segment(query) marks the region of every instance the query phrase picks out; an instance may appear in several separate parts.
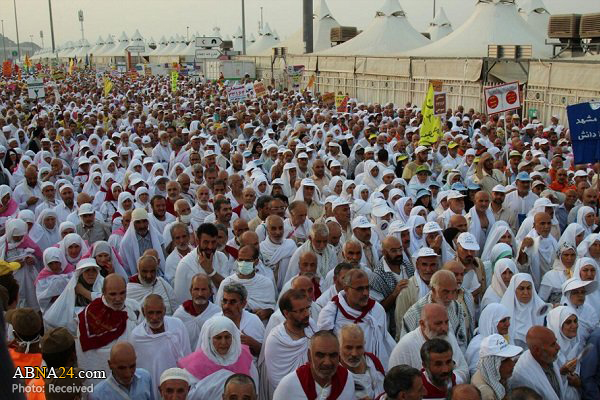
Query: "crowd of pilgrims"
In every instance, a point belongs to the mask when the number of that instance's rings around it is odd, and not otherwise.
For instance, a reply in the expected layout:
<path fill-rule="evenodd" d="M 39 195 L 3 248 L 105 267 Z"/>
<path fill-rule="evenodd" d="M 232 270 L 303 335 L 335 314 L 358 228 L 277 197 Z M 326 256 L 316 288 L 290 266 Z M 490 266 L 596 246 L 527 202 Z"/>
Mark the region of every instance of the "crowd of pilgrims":
<path fill-rule="evenodd" d="M 343 112 L 323 103 L 319 93 L 277 90 L 269 86 L 267 96 L 231 104 L 224 83 L 181 78 L 176 93 L 165 76 L 113 77 L 115 87 L 105 96 L 93 72 L 74 72 L 37 102 L 18 86 L 2 86 L 0 109 L 0 298 L 6 324 L 3 331 L 14 366 L 74 367 L 84 371 L 106 371 L 105 379 L 23 379 L 29 390 L 28 399 L 57 398 L 48 385 L 94 386 L 86 399 L 447 399 L 600 399 L 600 349 L 598 271 L 600 251 L 598 228 L 598 165 L 575 165 L 568 132 L 553 115 L 546 124 L 510 113 L 492 116 L 459 107 L 443 116 L 443 134 L 434 145 L 420 145 L 421 111 L 416 105 L 364 104 L 352 98 Z"/>

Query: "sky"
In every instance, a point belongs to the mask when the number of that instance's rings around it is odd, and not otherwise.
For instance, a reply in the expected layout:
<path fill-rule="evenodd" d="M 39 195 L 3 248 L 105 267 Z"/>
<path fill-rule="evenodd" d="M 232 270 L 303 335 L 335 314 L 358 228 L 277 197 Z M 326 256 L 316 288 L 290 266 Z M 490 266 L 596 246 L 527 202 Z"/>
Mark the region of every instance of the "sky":
<path fill-rule="evenodd" d="M 241 24 L 241 0 L 51 0 L 54 21 L 55 39 L 57 46 L 81 38 L 81 27 L 76 13 L 81 9 L 84 13 L 84 36 L 91 44 L 95 43 L 99 35 L 103 37 L 110 33 L 118 37 L 123 30 L 130 37 L 137 28 L 145 39 L 152 37 L 158 41 L 163 35 L 168 38 L 176 34 L 186 36 L 188 26 L 190 37 L 197 32 L 209 36 L 214 27 L 220 27 L 222 36 L 233 34 Z M 246 34 L 256 33 L 262 7 L 264 20 L 284 39 L 302 27 L 302 0 L 246 0 Z M 434 1 L 437 9 L 443 6 L 454 28 L 466 20 L 473 10 L 477 0 L 400 0 L 402 6 L 411 24 L 419 31 L 425 31 L 432 17 Z M 44 30 L 44 47 L 50 47 L 50 28 L 48 8 L 48 0 L 16 0 L 20 42 L 29 41 L 31 36 L 36 44 L 41 45 L 40 30 Z M 383 4 L 384 0 L 326 0 L 333 15 L 341 25 L 364 29 L 373 18 L 377 9 Z M 598 12 L 598 0 L 542 0 L 551 14 Z M 4 31 L 6 36 L 16 41 L 13 1 L 1 1 L 0 6 L 0 17 L 4 22 Z M 314 0 L 314 9 L 319 8 L 320 0 Z"/>

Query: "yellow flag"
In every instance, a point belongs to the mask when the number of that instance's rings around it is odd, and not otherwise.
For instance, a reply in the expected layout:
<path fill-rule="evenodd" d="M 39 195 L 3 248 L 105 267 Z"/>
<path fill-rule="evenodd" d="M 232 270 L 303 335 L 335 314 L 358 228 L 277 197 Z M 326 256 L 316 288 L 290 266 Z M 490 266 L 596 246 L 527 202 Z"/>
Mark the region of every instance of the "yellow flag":
<path fill-rule="evenodd" d="M 113 84 L 111 80 L 107 77 L 105 77 L 104 80 L 104 96 L 106 97 L 111 90 L 112 90 Z"/>
<path fill-rule="evenodd" d="M 177 71 L 172 71 L 171 74 L 171 90 L 172 92 L 176 92 L 178 88 L 178 77 L 179 75 Z"/>
<path fill-rule="evenodd" d="M 423 121 L 420 130 L 420 136 L 419 145 L 431 145 L 437 142 L 441 135 L 441 123 L 440 118 L 434 115 L 434 90 L 432 85 L 430 84 L 425 100 L 422 107 Z"/>
<path fill-rule="evenodd" d="M 72 74 L 73 71 L 75 66 L 73 58 L 72 60 L 71 58 L 69 62 L 68 73 L 69 75 Z"/>
<path fill-rule="evenodd" d="M 24 64 L 27 69 L 31 68 L 32 67 L 32 63 L 30 58 L 29 57 L 27 53 L 25 56 Z"/>

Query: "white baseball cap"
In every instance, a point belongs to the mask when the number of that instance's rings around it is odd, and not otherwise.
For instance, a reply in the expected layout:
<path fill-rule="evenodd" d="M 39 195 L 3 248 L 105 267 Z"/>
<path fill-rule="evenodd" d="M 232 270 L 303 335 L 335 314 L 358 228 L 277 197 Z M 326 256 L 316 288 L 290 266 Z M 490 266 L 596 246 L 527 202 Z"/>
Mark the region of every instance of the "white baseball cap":
<path fill-rule="evenodd" d="M 415 260 L 420 258 L 423 257 L 438 257 L 438 254 L 432 249 L 428 247 L 421 247 L 418 252 L 413 256 Z"/>
<path fill-rule="evenodd" d="M 432 221 L 426 223 L 423 228 L 423 234 L 426 234 L 436 232 L 440 232 L 443 230 L 442 229 L 437 222 Z"/>
<path fill-rule="evenodd" d="M 523 350 L 521 347 L 509 344 L 503 336 L 499 334 L 493 334 L 486 337 L 481 341 L 479 354 L 480 358 L 491 356 L 497 356 L 507 358 L 511 358 L 516 356 L 520 354 Z"/>
<path fill-rule="evenodd" d="M 458 237 L 457 241 L 458 243 L 463 249 L 475 251 L 479 251 L 480 247 L 475 236 L 468 232 L 462 232 Z"/>
<path fill-rule="evenodd" d="M 94 214 L 95 212 L 93 208 L 92 204 L 87 203 L 82 205 L 81 205 L 78 210 L 78 215 L 80 216 L 85 215 Z"/>
<path fill-rule="evenodd" d="M 447 194 L 447 200 L 464 198 L 466 196 L 461 193 L 455 190 L 449 190 Z"/>
<path fill-rule="evenodd" d="M 558 207 L 558 205 L 551 202 L 551 200 L 547 198 L 543 197 L 538 199 L 534 202 L 534 208 L 543 207 Z"/>
<path fill-rule="evenodd" d="M 374 225 L 364 216 L 360 215 L 360 216 L 355 217 L 353 221 L 352 222 L 352 229 L 359 228 L 372 228 Z"/>
<path fill-rule="evenodd" d="M 588 175 L 585 171 L 581 170 L 579 170 L 575 172 L 574 176 L 577 177 L 588 177 Z"/>
<path fill-rule="evenodd" d="M 334 209 L 339 206 L 347 205 L 351 205 L 351 203 L 340 196 L 341 197 L 339 197 L 333 201 L 332 205 L 332 209 Z"/>
<path fill-rule="evenodd" d="M 160 381 L 159 386 L 163 383 L 168 380 L 180 380 L 184 381 L 188 383 L 188 386 L 191 382 L 191 378 L 189 374 L 186 370 L 180 368 L 174 367 L 164 370 L 160 376 Z"/>
<path fill-rule="evenodd" d="M 505 193 L 507 192 L 506 188 L 502 185 L 497 185 L 493 187 L 492 192 Z"/>
<path fill-rule="evenodd" d="M 372 209 L 372 210 L 371 214 L 375 216 L 376 217 L 382 217 L 388 214 L 393 213 L 393 210 L 388 207 L 387 204 L 376 204 Z"/>
<path fill-rule="evenodd" d="M 415 154 L 416 154 L 421 152 L 431 150 L 428 147 L 424 146 L 418 146 L 415 150 Z"/>

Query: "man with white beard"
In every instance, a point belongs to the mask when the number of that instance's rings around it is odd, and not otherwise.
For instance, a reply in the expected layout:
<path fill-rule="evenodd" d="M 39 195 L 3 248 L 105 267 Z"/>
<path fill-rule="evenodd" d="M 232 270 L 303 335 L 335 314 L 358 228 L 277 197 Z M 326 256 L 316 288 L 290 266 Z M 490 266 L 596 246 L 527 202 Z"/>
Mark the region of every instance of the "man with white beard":
<path fill-rule="evenodd" d="M 238 283 L 243 285 L 248 291 L 247 308 L 264 322 L 268 321 L 275 308 L 275 302 L 276 298 L 275 289 L 272 282 L 265 276 L 257 273 L 256 268 L 259 262 L 259 251 L 257 247 L 249 246 L 244 246 L 239 249 L 236 265 L 236 273 L 225 278 L 221 283 L 215 302 L 220 305 L 223 294 L 223 288 L 232 283 Z"/>
<path fill-rule="evenodd" d="M 285 278 L 290 259 L 297 248 L 293 240 L 284 238 L 284 221 L 279 215 L 270 215 L 266 220 L 266 226 L 267 236 L 265 240 L 260 243 L 260 250 L 265 266 L 272 269 L 277 283 L 277 287 L 280 291 L 285 282 Z"/>
<path fill-rule="evenodd" d="M 167 369 L 176 367 L 177 361 L 191 353 L 190 343 L 188 334 L 182 321 L 177 318 L 165 316 L 165 304 L 162 297 L 156 294 L 149 294 L 144 300 L 142 310 L 145 320 L 132 331 L 131 344 L 135 347 L 137 358 L 137 367 L 144 368 L 151 374 L 153 382 L 159 382 L 161 374 Z M 158 398 L 158 385 L 154 384 L 153 389 L 155 398 Z"/>
<path fill-rule="evenodd" d="M 385 370 L 379 359 L 373 354 L 365 351 L 364 347 L 365 341 L 363 330 L 357 325 L 353 324 L 349 324 L 342 327 L 338 333 L 338 337 L 340 344 L 340 364 L 345 367 L 354 378 L 356 398 L 375 398 L 384 391 L 383 384 L 385 376 Z"/>
<path fill-rule="evenodd" d="M 165 262 L 165 279 L 172 285 L 179 262 L 188 254 L 193 250 L 193 246 L 191 246 L 190 241 L 191 234 L 185 224 L 181 223 L 175 223 L 170 226 L 170 234 L 172 241 L 172 250 Z"/>
<path fill-rule="evenodd" d="M 178 223 L 182 224 L 186 226 L 190 234 L 193 234 L 193 229 L 191 223 L 192 217 L 190 205 L 187 200 L 183 199 L 177 199 L 174 204 L 175 215 L 176 219 L 165 226 L 165 227 L 162 233 L 166 249 L 168 248 L 172 241 L 171 229 L 174 224 Z"/>
<path fill-rule="evenodd" d="M 191 221 L 193 229 L 196 230 L 200 224 L 202 224 L 209 215 L 213 214 L 213 209 L 209 202 L 210 196 L 210 192 L 209 188 L 205 185 L 200 185 L 196 191 L 196 196 L 197 202 L 191 210 L 192 217 L 192 221 Z"/>
<path fill-rule="evenodd" d="M 157 162 L 161 163 L 167 171 L 169 166 L 169 161 L 171 157 L 171 147 L 169 141 L 169 134 L 165 131 L 161 131 L 159 135 L 160 142 L 156 145 L 152 151 L 152 158 Z"/>
<path fill-rule="evenodd" d="M 78 332 L 76 344 L 77 358 L 79 367 L 85 370 L 104 370 L 108 375 L 109 369 L 108 360 L 112 346 L 119 341 L 129 341 L 133 329 L 137 326 L 140 316 L 139 303 L 126 298 L 126 283 L 124 277 L 114 273 L 107 276 L 103 281 L 102 296 L 92 301 L 78 316 Z M 90 380 L 89 383 L 98 383 L 98 380 Z"/>
<path fill-rule="evenodd" d="M 287 282 L 294 276 L 298 274 L 298 267 L 300 256 L 304 253 L 309 252 L 315 254 L 318 260 L 317 269 L 317 275 L 322 282 L 330 270 L 334 268 L 337 263 L 337 257 L 333 246 L 328 244 L 329 234 L 329 229 L 326 224 L 320 223 L 316 223 L 311 226 L 309 234 L 308 240 L 303 243 L 294 253 L 288 265 L 285 281 Z"/>
<path fill-rule="evenodd" d="M 190 288 L 191 299 L 183 302 L 174 313 L 173 317 L 179 318 L 184 324 L 187 330 L 190 342 L 191 348 L 196 348 L 201 330 L 204 323 L 211 317 L 221 311 L 219 307 L 210 301 L 211 296 L 210 281 L 206 275 L 202 274 L 197 274 L 192 278 Z"/>
<path fill-rule="evenodd" d="M 544 212 L 538 212 L 534 217 L 534 229 L 531 230 L 519 245 L 519 250 L 517 259 L 519 271 L 528 273 L 532 276 L 536 289 L 539 289 L 541 280 L 545 273 L 552 269 L 558 248 L 558 244 L 555 238 L 551 235 L 552 223 L 551 216 Z"/>
<path fill-rule="evenodd" d="M 164 278 L 157 276 L 158 266 L 158 259 L 152 255 L 145 254 L 137 261 L 138 273 L 130 277 L 127 286 L 127 298 L 132 299 L 140 303 L 150 294 L 156 294 L 163 298 L 167 315 L 172 315 L 178 305 L 174 292 L 171 286 Z"/>
<path fill-rule="evenodd" d="M 266 338 L 263 351 L 259 360 L 259 369 L 264 372 L 263 377 L 267 382 L 261 382 L 261 386 L 268 389 L 264 398 L 271 398 L 275 389 L 283 377 L 308 361 L 307 355 L 309 340 L 316 330 L 316 322 L 310 317 L 311 301 L 300 289 L 290 289 L 282 295 L 279 301 L 279 312 L 285 320 L 273 328 Z"/>
<path fill-rule="evenodd" d="M 469 382 L 469 369 L 463 354 L 453 333 L 449 331 L 448 313 L 445 307 L 439 304 L 426 304 L 422 310 L 418 328 L 403 336 L 393 349 L 389 361 L 388 370 L 398 365 L 404 364 L 409 365 L 415 368 L 422 368 L 422 362 L 420 352 L 421 346 L 428 340 L 435 338 L 444 339 L 452 346 L 453 352 L 453 359 L 456 365 L 454 372 L 457 377 L 457 383 L 462 383 Z"/>

